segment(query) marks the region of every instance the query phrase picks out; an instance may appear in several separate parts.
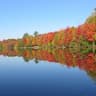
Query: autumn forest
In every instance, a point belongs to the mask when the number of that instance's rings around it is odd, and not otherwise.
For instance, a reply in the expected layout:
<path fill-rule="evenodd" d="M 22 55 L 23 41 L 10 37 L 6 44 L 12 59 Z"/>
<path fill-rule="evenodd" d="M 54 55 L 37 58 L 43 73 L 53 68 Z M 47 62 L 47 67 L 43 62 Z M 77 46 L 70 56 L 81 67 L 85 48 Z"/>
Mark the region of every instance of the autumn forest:
<path fill-rule="evenodd" d="M 9 48 L 17 49 L 24 48 L 40 49 L 55 48 L 72 48 L 78 51 L 83 50 L 81 49 L 91 50 L 95 51 L 96 49 L 95 45 L 96 41 L 96 10 L 92 15 L 87 18 L 84 23 L 76 27 L 74 27 L 74 26 L 59 30 L 60 31 L 53 32 L 49 32 L 45 34 L 40 34 L 36 31 L 35 33 L 34 31 L 34 36 L 32 35 L 27 34 L 29 33 L 25 33 L 23 37 L 20 39 L 11 39 L 0 41 L 0 51 L 5 50 L 7 50 Z"/>
<path fill-rule="evenodd" d="M 56 62 L 65 65 L 69 67 L 79 67 L 79 68 L 87 71 L 88 73 L 93 75 L 93 77 L 95 76 L 96 72 L 96 35 L 96 10 L 92 15 L 87 18 L 84 23 L 76 27 L 72 26 L 55 32 L 49 32 L 45 34 L 40 34 L 36 31 L 35 33 L 34 31 L 34 35 L 30 35 L 27 33 L 25 33 L 23 37 L 20 39 L 12 39 L 4 40 L 0 41 L 0 55 L 9 56 L 16 56 L 23 57 L 23 59 L 27 62 L 30 60 L 35 59 L 36 64 L 37 63 L 42 60 L 45 61 L 52 62 Z M 67 59 L 68 58 L 70 59 Z"/>

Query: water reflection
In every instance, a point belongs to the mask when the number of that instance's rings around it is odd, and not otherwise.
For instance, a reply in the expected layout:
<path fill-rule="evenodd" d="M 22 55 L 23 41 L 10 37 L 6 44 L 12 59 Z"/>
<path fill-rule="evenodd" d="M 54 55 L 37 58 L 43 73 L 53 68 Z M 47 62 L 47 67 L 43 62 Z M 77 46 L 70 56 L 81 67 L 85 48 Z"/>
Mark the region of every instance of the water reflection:
<path fill-rule="evenodd" d="M 65 65 L 68 67 L 78 67 L 78 68 L 83 70 L 86 71 L 89 76 L 95 81 L 96 81 L 96 54 L 90 51 L 86 53 L 81 51 L 77 52 L 76 50 L 75 52 L 70 49 L 46 49 L 48 50 L 43 49 L 39 50 L 23 49 L 8 49 L 6 50 L 2 50 L 0 51 L 0 55 L 7 56 L 15 57 L 13 56 L 23 57 L 24 61 L 27 62 L 31 60 L 34 60 L 35 63 L 40 63 L 38 62 L 42 60 L 45 61 L 52 62 L 56 62 L 60 64 Z"/>

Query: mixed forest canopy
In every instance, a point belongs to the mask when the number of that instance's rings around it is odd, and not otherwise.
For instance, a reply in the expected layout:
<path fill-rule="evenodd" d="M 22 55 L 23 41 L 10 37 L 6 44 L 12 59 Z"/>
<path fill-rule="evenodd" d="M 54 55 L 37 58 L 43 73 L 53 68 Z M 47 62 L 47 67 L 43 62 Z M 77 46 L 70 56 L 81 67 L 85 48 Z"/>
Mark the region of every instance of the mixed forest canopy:
<path fill-rule="evenodd" d="M 95 7 L 94 12 L 92 12 L 91 16 L 88 17 L 83 24 L 79 25 L 78 27 L 74 27 L 74 26 L 63 29 L 58 31 L 45 33 L 46 34 L 39 34 L 39 32 L 37 31 L 34 32 L 34 35 L 29 35 L 31 34 L 25 33 L 24 36 L 20 39 L 11 39 L 0 41 L 0 51 L 2 48 L 11 47 L 15 47 L 13 48 L 20 47 L 30 47 L 39 46 L 41 48 L 49 47 L 53 48 L 62 47 L 60 48 L 65 47 L 73 47 L 78 48 L 80 49 L 83 45 L 83 48 L 89 48 L 94 47 L 96 42 L 96 9 Z"/>

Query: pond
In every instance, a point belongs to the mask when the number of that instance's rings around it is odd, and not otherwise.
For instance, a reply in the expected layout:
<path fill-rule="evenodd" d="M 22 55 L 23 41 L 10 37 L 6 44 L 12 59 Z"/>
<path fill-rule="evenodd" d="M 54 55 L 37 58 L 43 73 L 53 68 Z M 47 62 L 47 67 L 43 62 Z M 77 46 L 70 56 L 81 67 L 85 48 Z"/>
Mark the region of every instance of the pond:
<path fill-rule="evenodd" d="M 73 53 L 68 50 L 64 50 L 58 49 L 60 50 L 28 50 L 18 51 L 14 50 L 10 51 L 10 50 L 2 52 L 0 52 L 0 96 L 96 96 L 96 65 L 95 54 L 91 53 L 84 54 L 82 53 Z"/>

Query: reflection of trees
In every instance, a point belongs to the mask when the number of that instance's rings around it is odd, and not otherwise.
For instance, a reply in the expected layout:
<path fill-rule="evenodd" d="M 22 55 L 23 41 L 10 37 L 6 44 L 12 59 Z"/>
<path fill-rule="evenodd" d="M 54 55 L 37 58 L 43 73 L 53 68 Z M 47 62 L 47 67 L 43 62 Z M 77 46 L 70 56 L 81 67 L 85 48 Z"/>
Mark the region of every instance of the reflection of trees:
<path fill-rule="evenodd" d="M 81 51 L 80 52 L 78 51 L 75 52 L 69 49 L 51 49 L 53 48 L 49 49 L 51 48 L 44 50 L 46 49 L 36 50 L 22 48 L 20 49 L 2 49 L 4 50 L 0 51 L 0 55 L 9 56 L 15 56 L 24 57 L 22 58 L 26 61 L 25 62 L 31 61 L 29 60 L 34 60 L 35 63 L 39 63 L 39 59 L 40 60 L 51 62 L 55 62 L 65 65 L 69 67 L 77 67 L 81 69 L 86 71 L 90 77 L 94 79 L 95 81 L 96 79 L 96 54 L 92 53 L 91 51 L 88 53 Z"/>
<path fill-rule="evenodd" d="M 29 58 L 23 58 L 25 62 L 29 62 Z"/>
<path fill-rule="evenodd" d="M 87 71 L 88 77 L 89 75 L 92 79 L 92 80 L 96 82 L 96 71 L 92 72 L 94 71 Z"/>
<path fill-rule="evenodd" d="M 34 61 L 36 64 L 39 63 L 38 59 L 36 57 Z"/>

